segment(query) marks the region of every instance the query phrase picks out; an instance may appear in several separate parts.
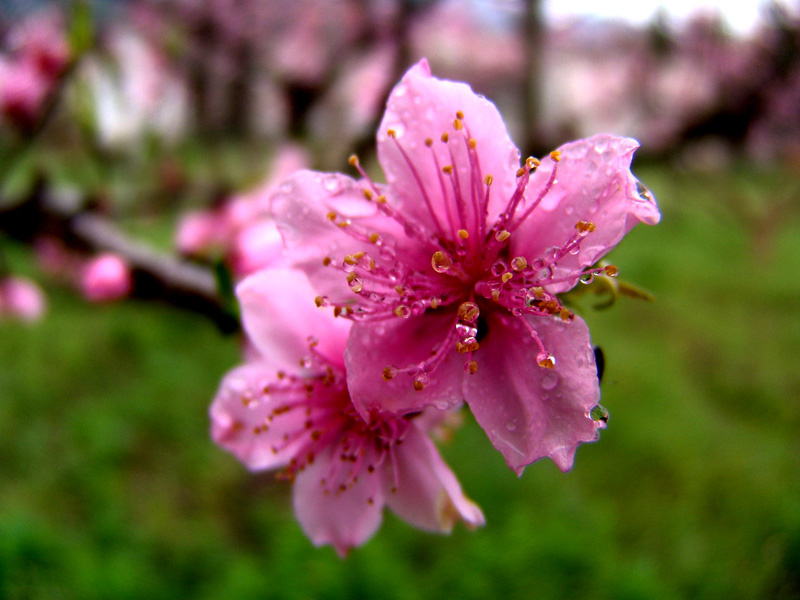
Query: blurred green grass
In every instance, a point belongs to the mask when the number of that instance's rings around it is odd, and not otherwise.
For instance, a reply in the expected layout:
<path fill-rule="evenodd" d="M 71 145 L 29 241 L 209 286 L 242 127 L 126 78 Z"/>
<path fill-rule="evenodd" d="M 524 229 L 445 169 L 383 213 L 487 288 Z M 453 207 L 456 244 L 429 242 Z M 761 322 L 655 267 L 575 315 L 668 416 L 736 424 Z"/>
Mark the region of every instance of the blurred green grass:
<path fill-rule="evenodd" d="M 657 295 L 655 304 L 621 299 L 611 310 L 583 312 L 607 359 L 602 399 L 612 416 L 600 442 L 580 448 L 573 471 L 562 475 L 549 460 L 529 467 L 521 479 L 514 477 L 470 417 L 442 451 L 467 491 L 485 510 L 487 527 L 440 537 L 416 531 L 388 513 L 380 533 L 342 562 L 330 548 L 313 549 L 292 517 L 290 489 L 268 474 L 252 475 L 209 441 L 207 408 L 222 374 L 239 360 L 238 340 L 221 336 L 203 319 L 162 306 L 133 303 L 90 307 L 66 289 L 49 287 L 49 316 L 34 326 L 0 323 L 0 598 L 426 598 L 787 598 L 800 598 L 800 320 L 800 189 L 793 173 L 745 166 L 721 173 L 692 173 L 646 164 L 637 173 L 653 190 L 664 212 L 659 227 L 637 227 L 611 256 L 624 278 Z M 22 249 L 11 248 L 13 266 L 34 269 Z"/>

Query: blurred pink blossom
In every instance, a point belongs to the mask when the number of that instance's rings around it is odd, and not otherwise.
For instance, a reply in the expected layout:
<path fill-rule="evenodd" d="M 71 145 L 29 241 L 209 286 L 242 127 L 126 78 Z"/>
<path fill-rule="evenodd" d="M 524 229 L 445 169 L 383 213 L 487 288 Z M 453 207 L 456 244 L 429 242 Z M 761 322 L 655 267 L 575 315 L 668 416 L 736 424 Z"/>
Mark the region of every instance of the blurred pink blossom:
<path fill-rule="evenodd" d="M 213 439 L 253 470 L 283 469 L 281 475 L 293 483 L 294 511 L 304 531 L 315 545 L 331 544 L 341 556 L 370 538 L 380 526 L 384 504 L 415 527 L 447 533 L 458 519 L 474 527 L 485 523 L 481 510 L 464 495 L 456 479 L 426 435 L 426 418 L 407 418 L 373 410 L 363 419 L 351 402 L 346 383 L 343 356 L 350 323 L 314 308 L 313 291 L 302 273 L 286 269 L 266 269 L 246 279 L 237 289 L 245 329 L 260 356 L 258 360 L 239 366 L 226 375 L 210 409 Z"/>
<path fill-rule="evenodd" d="M 594 440 L 605 423 L 591 416 L 600 394 L 587 324 L 562 305 L 557 294 L 597 275 L 616 275 L 616 269 L 592 268 L 639 221 L 654 225 L 660 217 L 655 201 L 629 171 L 636 144 L 634 140 L 605 135 L 566 144 L 541 161 L 529 157 L 523 164 L 495 106 L 463 83 L 434 79 L 424 59 L 410 70 L 392 91 L 377 136 L 379 160 L 389 184 L 375 184 L 354 158 L 350 159 L 363 178 L 357 181 L 342 175 L 301 171 L 282 184 L 272 200 L 273 214 L 295 265 L 306 272 L 318 292 L 317 305 L 335 307 L 335 313 L 354 322 L 345 354 L 349 391 L 363 419 L 378 410 L 410 415 L 431 406 L 446 410 L 464 400 L 508 464 L 519 475 L 529 463 L 549 455 L 563 471 L 570 468 L 578 444 Z"/>
<path fill-rule="evenodd" d="M 8 277 L 0 281 L 0 319 L 9 318 L 32 322 L 41 318 L 46 310 L 46 301 L 44 293 L 39 286 L 29 279 L 21 277 Z"/>
<path fill-rule="evenodd" d="M 97 256 L 91 259 L 84 265 L 80 282 L 81 290 L 87 300 L 94 302 L 105 302 L 120 299 L 126 296 L 131 292 L 133 285 L 133 280 L 130 268 L 127 262 L 116 254 L 106 253 Z"/>

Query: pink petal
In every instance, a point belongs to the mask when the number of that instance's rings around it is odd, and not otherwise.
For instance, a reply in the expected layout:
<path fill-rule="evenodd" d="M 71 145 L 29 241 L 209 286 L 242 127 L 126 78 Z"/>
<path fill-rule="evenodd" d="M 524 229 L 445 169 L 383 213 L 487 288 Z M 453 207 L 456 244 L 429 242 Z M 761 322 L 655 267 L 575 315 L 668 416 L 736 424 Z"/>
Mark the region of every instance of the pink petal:
<path fill-rule="evenodd" d="M 212 440 L 232 453 L 251 470 L 265 470 L 284 466 L 296 452 L 297 444 L 285 444 L 284 436 L 304 429 L 304 423 L 307 417 L 302 411 L 290 411 L 271 421 L 266 428 L 267 418 L 276 406 L 276 401 L 263 394 L 264 387 L 275 378 L 275 371 L 263 363 L 252 363 L 235 368 L 224 377 L 210 409 Z M 284 403 L 291 399 L 283 395 L 279 400 Z"/>
<path fill-rule="evenodd" d="M 233 249 L 233 261 L 234 269 L 238 275 L 246 275 L 267 267 L 279 265 L 283 259 L 283 245 L 281 237 L 274 222 L 262 219 L 241 230 L 236 236 Z"/>
<path fill-rule="evenodd" d="M 355 299 L 340 268 L 322 265 L 327 256 L 340 266 L 345 256 L 361 252 L 376 256 L 383 250 L 369 241 L 370 233 L 379 233 L 383 246 L 395 244 L 397 239 L 405 237 L 400 227 L 378 210 L 377 204 L 366 200 L 363 191 L 367 186 L 346 176 L 332 173 L 327 174 L 309 171 L 300 171 L 280 185 L 277 192 L 272 198 L 272 210 L 287 249 L 287 260 L 306 273 L 319 294 L 327 296 L 334 302 L 345 302 Z M 334 226 L 329 217 L 330 212 L 338 215 L 336 222 L 341 224 L 345 218 L 350 222 L 348 226 Z M 430 255 L 422 255 L 419 260 L 429 268 Z"/>
<path fill-rule="evenodd" d="M 344 491 L 338 489 L 328 490 L 323 482 L 331 471 L 331 461 L 339 461 L 339 456 L 333 456 L 333 446 L 321 454 L 296 477 L 293 493 L 293 501 L 296 516 L 303 530 L 316 546 L 332 544 L 341 557 L 345 557 L 351 548 L 361 545 L 376 532 L 382 522 L 382 509 L 385 502 L 378 477 L 364 474 Z"/>
<path fill-rule="evenodd" d="M 401 414 L 418 411 L 432 405 L 440 409 L 448 408 L 462 400 L 461 383 L 465 359 L 448 346 L 442 350 L 445 354 L 440 365 L 431 374 L 429 380 L 422 391 L 415 391 L 413 377 L 401 372 L 389 381 L 384 379 L 384 367 L 393 366 L 402 369 L 430 358 L 434 348 L 441 345 L 454 325 L 454 315 L 432 313 L 406 319 L 395 318 L 385 321 L 370 323 L 354 323 L 345 353 L 348 387 L 355 406 L 365 419 L 373 407 Z"/>
<path fill-rule="evenodd" d="M 315 350 L 326 358 L 332 365 L 341 366 L 343 353 L 350 325 L 350 321 L 334 318 L 330 310 L 318 308 L 314 303 L 315 294 L 306 277 L 301 272 L 285 268 L 264 269 L 249 277 L 237 286 L 236 293 L 242 308 L 242 319 L 245 330 L 265 361 L 275 370 L 286 369 L 296 371 L 299 367 L 299 360 L 310 354 L 309 336 L 319 340 Z"/>
<path fill-rule="evenodd" d="M 432 78 L 427 61 L 423 59 L 409 70 L 393 90 L 389 98 L 386 111 L 377 134 L 379 160 L 384 170 L 396 204 L 403 213 L 431 226 L 433 220 L 424 200 L 426 195 L 439 222 L 446 222 L 445 203 L 440 186 L 441 168 L 454 163 L 447 147 L 454 151 L 455 164 L 465 167 L 470 164 L 467 151 L 467 137 L 474 139 L 480 164 L 480 172 L 475 179 L 482 187 L 475 193 L 484 194 L 482 180 L 490 173 L 493 177 L 490 217 L 496 216 L 504 207 L 516 186 L 515 174 L 519 164 L 519 152 L 509 136 L 501 116 L 493 103 L 475 94 L 467 84 Z M 469 171 L 457 173 L 465 196 L 470 187 Z M 462 133 L 454 131 L 454 121 L 459 110 L 464 114 Z M 441 136 L 446 131 L 451 137 L 451 144 L 442 143 Z M 452 143 L 453 138 L 463 133 L 464 143 Z M 399 147 L 404 151 L 414 168 L 410 168 Z M 388 129 L 395 131 L 396 140 L 387 135 Z M 434 141 L 430 148 L 426 144 L 427 139 Z M 432 154 L 437 156 L 438 168 Z"/>
<path fill-rule="evenodd" d="M 574 286 L 582 269 L 595 263 L 620 241 L 636 223 L 656 224 L 661 217 L 654 199 L 637 191 L 638 180 L 629 172 L 632 157 L 639 144 L 635 140 L 607 135 L 599 135 L 589 139 L 572 142 L 559 148 L 562 157 L 557 167 L 557 181 L 543 199 L 541 203 L 511 237 L 511 256 L 521 255 L 531 259 L 544 256 L 548 247 L 562 247 L 575 232 L 575 226 L 580 220 L 593 222 L 597 228 L 583 240 L 578 255 L 568 254 L 558 261 L 553 278 L 573 276 L 568 282 L 552 285 L 549 290 L 556 292 L 564 291 Z M 531 179 L 525 196 L 531 203 L 545 187 L 555 163 L 547 156 Z"/>
<path fill-rule="evenodd" d="M 586 324 L 578 317 L 567 323 L 555 318 L 543 317 L 527 318 L 548 351 L 556 357 L 556 365 L 552 370 L 537 366 L 538 347 L 519 318 L 504 314 L 490 313 L 487 333 L 474 357 L 478 364 L 478 373 L 465 377 L 464 394 L 471 411 L 494 445 L 503 455 L 509 467 L 520 476 L 526 465 L 546 456 L 551 457 L 562 471 L 570 470 L 577 445 L 595 440 L 597 428 L 605 424 L 591 420 L 589 412 L 599 401 L 599 389 L 595 361 Z"/>
<path fill-rule="evenodd" d="M 472 526 L 480 526 L 486 523 L 479 507 L 465 496 L 454 474 L 446 465 L 432 441 L 416 427 L 412 425 L 400 445 L 396 446 L 395 468 L 387 468 L 383 470 L 386 499 L 389 506 L 397 515 L 417 527 L 431 531 L 450 532 L 455 522 L 460 519 Z"/>

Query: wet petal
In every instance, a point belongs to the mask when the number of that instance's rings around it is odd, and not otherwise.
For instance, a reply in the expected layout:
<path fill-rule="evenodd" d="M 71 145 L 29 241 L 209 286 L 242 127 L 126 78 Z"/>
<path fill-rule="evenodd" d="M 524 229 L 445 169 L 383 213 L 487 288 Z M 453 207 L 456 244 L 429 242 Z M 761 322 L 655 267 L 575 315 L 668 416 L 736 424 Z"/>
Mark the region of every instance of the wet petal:
<path fill-rule="evenodd" d="M 416 427 L 411 426 L 402 443 L 396 446 L 396 471 L 390 467 L 383 470 L 384 484 L 388 506 L 400 517 L 417 527 L 433 531 L 450 532 L 455 522 L 460 519 L 472 526 L 480 526 L 486 523 L 479 507 L 465 496 L 454 474 L 446 465 L 431 440 Z"/>
<path fill-rule="evenodd" d="M 462 400 L 461 383 L 465 358 L 454 351 L 453 347 L 446 347 L 440 364 L 430 373 L 425 386 L 421 391 L 414 390 L 414 377 L 402 371 L 389 381 L 384 378 L 384 367 L 393 366 L 403 369 L 419 364 L 432 357 L 434 350 L 441 346 L 454 324 L 452 315 L 432 313 L 406 319 L 397 318 L 373 323 L 354 323 L 345 354 L 348 386 L 354 406 L 366 418 L 372 406 L 399 414 L 419 411 L 428 406 L 435 406 L 440 409 L 448 408 Z"/>
<path fill-rule="evenodd" d="M 571 468 L 575 451 L 580 443 L 595 440 L 597 428 L 604 423 L 592 421 L 588 413 L 599 400 L 599 388 L 594 357 L 585 323 L 577 316 L 571 323 L 548 317 L 528 318 L 547 350 L 555 356 L 557 365 L 552 369 L 539 367 L 536 359 L 539 349 L 520 319 L 502 314 L 490 314 L 488 332 L 475 356 L 478 366 L 477 373 L 466 377 L 464 387 L 465 397 L 475 418 L 488 435 L 492 443 L 503 455 L 509 467 L 520 475 L 526 465 L 546 456 L 552 458 L 563 472 Z"/>
<path fill-rule="evenodd" d="M 594 137 L 569 143 L 559 148 L 561 159 L 558 163 L 557 180 L 540 204 L 523 223 L 511 239 L 511 253 L 531 259 L 544 256 L 549 247 L 562 247 L 575 232 L 575 225 L 580 221 L 593 222 L 596 228 L 582 242 L 578 254 L 568 254 L 558 261 L 553 279 L 574 275 L 568 282 L 551 286 L 551 291 L 558 292 L 567 290 L 574 286 L 582 269 L 595 263 L 620 241 L 636 223 L 656 224 L 661 216 L 653 198 L 631 173 L 630 166 L 633 154 L 639 145 L 635 140 L 607 135 L 599 135 Z M 532 177 L 526 192 L 527 202 L 532 202 L 545 187 L 555 162 L 548 156 Z M 517 214 L 523 214 L 524 206 Z"/>
<path fill-rule="evenodd" d="M 236 293 L 242 308 L 242 319 L 245 330 L 264 360 L 275 370 L 288 369 L 297 372 L 300 358 L 309 355 L 309 335 L 319 340 L 315 350 L 321 354 L 333 365 L 341 366 L 343 353 L 350 325 L 348 321 L 334 318 L 330 310 L 318 308 L 314 303 L 315 293 L 304 274 L 300 271 L 284 268 L 265 269 L 249 277 L 237 286 Z"/>
<path fill-rule="evenodd" d="M 339 268 L 345 256 L 363 252 L 371 256 L 379 256 L 381 248 L 368 240 L 371 233 L 378 234 L 382 245 L 391 245 L 405 237 L 399 225 L 381 213 L 374 201 L 368 201 L 363 194 L 366 184 L 338 174 L 300 171 L 280 185 L 277 192 L 272 198 L 272 212 L 287 248 L 287 261 L 306 272 L 318 294 L 328 296 L 333 302 L 346 302 L 354 299 L 354 295 L 346 283 L 346 274 Z M 419 264 L 429 264 L 430 256 L 422 254 L 419 259 Z M 322 264 L 324 259 L 333 260 L 333 265 Z M 332 222 L 331 214 L 337 216 Z"/>
<path fill-rule="evenodd" d="M 379 160 L 384 170 L 395 201 L 403 213 L 431 227 L 435 222 L 425 202 L 426 197 L 440 222 L 446 222 L 446 212 L 441 184 L 441 168 L 455 164 L 461 190 L 465 196 L 470 197 L 472 181 L 476 183 L 482 201 L 484 176 L 491 174 L 493 178 L 490 213 L 493 217 L 502 210 L 515 187 L 515 173 L 519 165 L 519 153 L 509 136 L 504 123 L 495 105 L 485 98 L 475 94 L 468 84 L 432 78 L 427 61 L 423 60 L 409 70 L 391 93 L 387 103 L 387 108 L 377 134 Z M 472 176 L 467 148 L 467 138 L 473 138 L 480 169 Z M 463 114 L 462 129 L 456 130 L 453 124 L 459 110 Z M 449 141 L 445 144 L 441 139 L 442 133 L 448 133 Z M 394 131 L 395 139 L 386 134 L 389 129 Z M 433 157 L 434 152 L 438 162 L 438 169 Z M 434 142 L 429 148 L 425 140 Z M 448 149 L 453 151 L 454 162 Z"/>
<path fill-rule="evenodd" d="M 332 544 L 341 557 L 346 556 L 349 550 L 364 543 L 376 532 L 382 522 L 382 509 L 385 502 L 377 473 L 371 476 L 364 474 L 353 484 L 343 491 L 339 489 L 329 490 L 324 481 L 331 468 L 331 461 L 337 460 L 331 447 L 327 452 L 323 453 L 302 472 L 298 474 L 294 485 L 293 500 L 296 516 L 303 530 L 316 546 Z"/>
<path fill-rule="evenodd" d="M 274 377 L 274 371 L 261 362 L 241 366 L 231 371 L 224 378 L 210 408 L 212 440 L 232 453 L 251 470 L 264 470 L 284 466 L 296 452 L 297 444 L 284 444 L 284 436 L 303 429 L 303 424 L 308 417 L 299 411 L 288 412 L 269 422 L 267 418 L 277 405 L 271 397 L 263 395 L 264 388 Z M 284 402 L 290 399 L 283 397 Z"/>

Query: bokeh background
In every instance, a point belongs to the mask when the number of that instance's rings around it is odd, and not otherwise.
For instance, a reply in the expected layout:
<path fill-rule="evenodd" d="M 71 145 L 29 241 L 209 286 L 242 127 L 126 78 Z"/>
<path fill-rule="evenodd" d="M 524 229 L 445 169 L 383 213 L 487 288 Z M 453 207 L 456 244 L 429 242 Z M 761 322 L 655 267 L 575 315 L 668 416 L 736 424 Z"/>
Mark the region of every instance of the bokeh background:
<path fill-rule="evenodd" d="M 689 3 L 679 11 L 604 2 L 600 16 L 555 3 L 502 0 L 208 0 L 42 3 L 4 0 L 0 10 L 0 598 L 609 598 L 800 598 L 800 108 L 800 4 L 752 2 L 744 16 Z M 633 171 L 654 193 L 664 214 L 661 225 L 636 228 L 611 255 L 623 280 L 654 296 L 653 302 L 622 295 L 607 309 L 608 295 L 589 293 L 575 300 L 606 359 L 601 399 L 612 415 L 600 442 L 580 447 L 573 470 L 563 475 L 550 460 L 532 465 L 517 480 L 470 417 L 439 447 L 467 492 L 485 511 L 487 526 L 442 537 L 414 530 L 388 512 L 380 533 L 342 562 L 330 548 L 314 549 L 292 517 L 290 488 L 270 474 L 252 474 L 209 440 L 207 409 L 222 375 L 242 359 L 230 287 L 275 248 L 259 232 L 267 196 L 281 175 L 300 166 L 346 171 L 350 152 L 375 171 L 373 139 L 385 97 L 407 67 L 424 55 L 439 77 L 463 80 L 497 103 L 522 151 L 540 154 L 572 139 L 606 131 L 641 140 Z M 92 280 L 89 268 L 110 251 L 122 263 Z"/>

